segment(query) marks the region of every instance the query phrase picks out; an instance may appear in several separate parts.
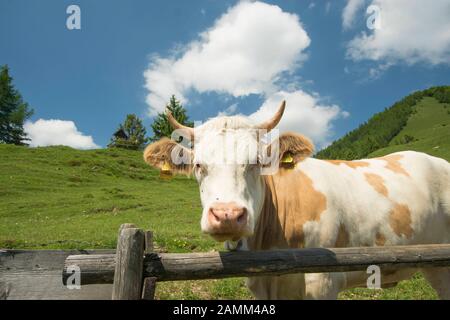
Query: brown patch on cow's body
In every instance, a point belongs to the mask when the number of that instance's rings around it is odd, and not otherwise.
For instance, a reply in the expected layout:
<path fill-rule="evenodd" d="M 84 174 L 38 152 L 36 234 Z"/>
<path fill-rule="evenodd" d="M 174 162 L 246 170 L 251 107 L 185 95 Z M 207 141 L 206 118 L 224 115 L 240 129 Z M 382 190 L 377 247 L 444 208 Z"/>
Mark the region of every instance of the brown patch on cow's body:
<path fill-rule="evenodd" d="M 368 167 L 369 165 L 369 163 L 365 161 L 355 161 L 337 160 L 325 160 L 325 161 L 330 163 L 336 165 L 344 164 L 349 167 L 355 169 L 359 167 Z"/>
<path fill-rule="evenodd" d="M 378 246 L 384 246 L 386 241 L 386 239 L 384 235 L 382 233 L 378 232 L 377 232 L 375 236 L 375 244 Z"/>
<path fill-rule="evenodd" d="M 394 206 L 390 212 L 389 223 L 394 232 L 399 236 L 403 235 L 408 238 L 412 236 L 413 232 L 411 225 L 411 214 L 408 206 L 403 204 L 395 203 Z"/>
<path fill-rule="evenodd" d="M 321 214 L 327 209 L 327 200 L 325 195 L 314 188 L 313 182 L 306 174 L 301 171 L 280 169 L 276 175 L 265 176 L 266 192 L 264 205 L 256 226 L 253 236 L 248 239 L 249 248 L 252 250 L 266 250 L 274 247 L 279 248 L 298 248 L 304 246 L 304 236 L 303 225 L 309 221 L 319 221 Z"/>
<path fill-rule="evenodd" d="M 347 247 L 349 244 L 350 240 L 350 236 L 344 224 L 341 224 L 339 228 L 334 247 L 338 248 L 341 247 Z"/>
<path fill-rule="evenodd" d="M 384 157 L 378 158 L 385 161 L 386 161 L 386 163 L 385 168 L 386 168 L 396 173 L 406 175 L 404 176 L 409 176 L 409 174 L 402 166 L 399 161 L 404 156 L 396 154 L 398 155 L 393 154 L 395 155 L 389 155 Z"/>
<path fill-rule="evenodd" d="M 388 196 L 388 191 L 384 183 L 384 179 L 380 176 L 376 174 L 370 173 L 364 173 L 365 178 L 368 183 L 379 193 L 386 197 Z"/>

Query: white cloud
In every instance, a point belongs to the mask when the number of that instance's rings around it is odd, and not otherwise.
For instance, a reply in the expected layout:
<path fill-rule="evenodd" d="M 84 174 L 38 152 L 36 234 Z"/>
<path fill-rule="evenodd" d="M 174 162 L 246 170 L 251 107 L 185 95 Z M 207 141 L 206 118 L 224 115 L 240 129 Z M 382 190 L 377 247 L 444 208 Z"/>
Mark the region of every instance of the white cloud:
<path fill-rule="evenodd" d="M 326 1 L 325 8 L 325 14 L 328 14 L 331 8 L 331 3 L 329 0 L 327 3 Z"/>
<path fill-rule="evenodd" d="M 342 14 L 342 22 L 344 30 L 346 30 L 351 28 L 355 19 L 356 15 L 363 6 L 365 1 L 363 0 L 348 0 Z"/>
<path fill-rule="evenodd" d="M 91 136 L 87 136 L 77 130 L 75 123 L 72 121 L 58 120 L 52 119 L 48 120 L 40 119 L 35 122 L 27 121 L 24 125 L 24 129 L 31 141 L 29 143 L 31 147 L 59 145 L 69 146 L 78 149 L 92 149 L 99 148 L 101 147 L 95 144 Z"/>
<path fill-rule="evenodd" d="M 315 3 L 313 2 L 312 2 L 308 5 L 308 9 L 313 9 L 315 7 Z"/>
<path fill-rule="evenodd" d="M 291 72 L 305 57 L 303 51 L 310 45 L 310 39 L 301 24 L 297 15 L 285 12 L 275 5 L 271 5 L 260 2 L 241 2 L 230 9 L 217 20 L 211 28 L 200 34 L 200 39 L 187 45 L 174 56 L 167 58 L 154 56 L 149 67 L 145 72 L 146 87 L 149 91 L 147 98 L 151 115 L 163 110 L 171 94 L 175 94 L 182 102 L 187 102 L 186 95 L 191 88 L 201 93 L 211 91 L 226 93 L 236 97 L 273 91 L 277 88 L 273 85 L 283 72 Z"/>
<path fill-rule="evenodd" d="M 450 0 L 435 0 L 426 2 L 419 0 L 375 0 L 371 2 L 380 8 L 381 27 L 368 33 L 364 31 L 350 41 L 347 47 L 347 57 L 356 61 L 365 60 L 387 63 L 391 65 L 399 63 L 413 64 L 422 62 L 434 65 L 443 63 L 450 64 Z"/>
<path fill-rule="evenodd" d="M 261 121 L 271 117 L 282 100 L 287 99 L 286 113 L 281 123 L 281 129 L 300 132 L 311 137 L 319 145 L 327 143 L 331 135 L 332 121 L 345 114 L 335 105 L 322 105 L 318 94 L 309 94 L 299 89 L 299 75 L 294 73 L 306 58 L 305 51 L 310 44 L 310 40 L 297 15 L 282 11 L 278 6 L 257 2 L 240 2 L 217 19 L 211 28 L 200 34 L 200 39 L 177 49 L 175 53 L 168 57 L 154 56 L 148 68 L 144 73 L 148 92 L 147 100 L 150 115 L 163 111 L 169 98 L 173 93 L 186 105 L 189 92 L 193 90 L 199 93 L 216 92 L 223 96 L 236 97 L 257 94 L 265 100 L 259 110 L 250 115 L 253 120 Z M 237 105 L 232 105 L 225 110 L 217 115 L 230 115 L 236 112 Z"/>
<path fill-rule="evenodd" d="M 286 109 L 278 127 L 281 132 L 289 130 L 299 132 L 311 138 L 317 145 L 317 147 L 321 147 L 326 144 L 331 137 L 332 133 L 332 127 L 331 122 L 340 117 L 345 118 L 349 116 L 348 112 L 342 110 L 336 105 L 325 105 L 320 103 L 318 97 L 309 94 L 300 90 L 292 92 L 280 91 L 270 96 L 264 103 L 258 111 L 250 115 L 250 118 L 257 123 L 265 121 L 273 116 L 278 108 L 282 100 L 286 100 Z"/>
<path fill-rule="evenodd" d="M 222 111 L 218 112 L 217 116 L 229 116 L 234 115 L 237 109 L 237 103 L 234 104 L 230 105 L 229 107 Z"/>
<path fill-rule="evenodd" d="M 386 64 L 381 64 L 375 67 L 373 67 L 369 68 L 369 80 L 374 80 L 380 78 L 383 73 L 391 67 L 391 64 L 389 63 L 384 63 Z"/>
<path fill-rule="evenodd" d="M 343 111 L 342 110 L 341 115 L 343 118 L 348 118 L 350 115 L 350 113 L 346 111 Z"/>

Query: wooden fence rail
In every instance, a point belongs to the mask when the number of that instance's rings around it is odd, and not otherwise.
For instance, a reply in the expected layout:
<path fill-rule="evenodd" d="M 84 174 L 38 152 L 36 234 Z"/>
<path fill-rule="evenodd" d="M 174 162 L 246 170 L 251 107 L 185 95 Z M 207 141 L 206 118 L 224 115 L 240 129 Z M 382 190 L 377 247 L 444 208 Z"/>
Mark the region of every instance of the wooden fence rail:
<path fill-rule="evenodd" d="M 116 250 L 28 250 L 0 249 L 0 300 L 5 299 L 61 299 L 66 300 L 73 299 L 77 300 L 82 299 L 111 299 L 112 285 L 96 285 L 82 286 L 81 290 L 69 290 L 63 283 L 61 279 L 61 275 L 65 259 L 70 255 L 76 255 L 105 254 L 114 253 Z"/>
<path fill-rule="evenodd" d="M 143 262 L 143 277 L 155 277 L 157 281 L 194 280 L 233 277 L 245 277 L 271 275 L 278 275 L 294 273 L 343 272 L 349 271 L 366 270 L 369 265 L 377 265 L 383 270 L 390 270 L 403 268 L 420 267 L 420 268 L 450 266 L 450 244 L 374 247 L 334 248 L 329 249 L 321 248 L 292 249 L 282 250 L 240 252 L 221 252 L 177 254 L 165 253 L 158 254 L 154 253 L 145 255 Z M 66 259 L 64 271 L 69 266 L 76 265 L 81 268 L 81 284 L 102 284 L 113 283 L 116 260 L 116 254 L 103 254 L 99 255 L 71 255 Z M 63 271 L 63 281 L 71 274 Z"/>
<path fill-rule="evenodd" d="M 0 299 L 152 299 L 154 297 L 156 281 L 193 280 L 233 277 L 246 277 L 303 273 L 365 271 L 369 265 L 378 265 L 383 272 L 403 268 L 424 268 L 450 266 L 450 244 L 438 244 L 403 246 L 345 248 L 315 248 L 240 252 L 185 253 L 181 254 L 155 253 L 153 249 L 152 232 L 144 231 L 131 224 L 123 224 L 119 230 L 118 241 L 116 250 L 0 250 Z M 74 270 L 79 270 L 78 278 L 81 282 L 81 290 L 69 290 L 67 286 L 74 278 Z"/>

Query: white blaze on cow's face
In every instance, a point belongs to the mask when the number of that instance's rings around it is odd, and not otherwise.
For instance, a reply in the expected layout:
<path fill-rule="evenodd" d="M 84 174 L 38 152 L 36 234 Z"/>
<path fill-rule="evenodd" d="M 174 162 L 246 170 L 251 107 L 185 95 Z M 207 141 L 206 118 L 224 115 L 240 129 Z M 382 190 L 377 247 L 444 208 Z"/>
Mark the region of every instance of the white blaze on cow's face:
<path fill-rule="evenodd" d="M 148 146 L 144 152 L 144 157 L 148 163 L 161 167 L 162 163 L 170 162 L 177 171 L 187 171 L 192 165 L 194 174 L 199 183 L 201 200 L 203 207 L 201 222 L 202 230 L 220 241 L 230 240 L 235 241 L 252 235 L 264 203 L 265 189 L 262 173 L 267 174 L 267 163 L 271 171 L 274 168 L 278 169 L 278 160 L 273 163 L 272 159 L 278 159 L 278 147 L 274 152 L 274 144 L 270 141 L 270 149 L 262 146 L 261 132 L 268 133 L 277 125 L 283 114 L 285 107 L 284 100 L 274 116 L 267 121 L 256 125 L 251 124 L 247 119 L 239 116 L 213 118 L 202 125 L 193 129 L 180 124 L 171 113 L 167 111 L 167 118 L 173 129 L 184 137 L 190 140 L 194 139 L 194 151 L 188 150 L 187 146 L 181 146 L 173 140 L 164 138 Z M 263 150 L 271 150 L 268 158 Z"/>
<path fill-rule="evenodd" d="M 195 129 L 195 144 L 193 162 L 193 172 L 199 184 L 201 200 L 203 208 L 201 223 L 202 231 L 209 234 L 218 241 L 230 240 L 234 241 L 252 235 L 264 202 L 264 181 L 261 175 L 260 158 L 258 150 L 258 132 L 244 118 L 236 117 L 223 117 L 214 119 Z"/>

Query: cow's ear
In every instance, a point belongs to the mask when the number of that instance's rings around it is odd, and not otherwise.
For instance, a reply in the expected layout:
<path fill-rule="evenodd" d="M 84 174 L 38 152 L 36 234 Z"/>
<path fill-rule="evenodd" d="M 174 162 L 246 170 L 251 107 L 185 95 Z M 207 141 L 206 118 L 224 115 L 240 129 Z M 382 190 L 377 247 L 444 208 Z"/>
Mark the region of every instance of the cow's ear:
<path fill-rule="evenodd" d="M 169 164 L 171 170 L 175 173 L 190 174 L 192 169 L 192 151 L 186 148 L 174 141 L 164 137 L 158 141 L 148 145 L 144 151 L 144 160 L 151 166 L 161 169 Z"/>
<path fill-rule="evenodd" d="M 302 135 L 296 133 L 290 132 L 280 134 L 279 139 L 279 147 L 280 165 L 286 167 L 293 166 L 300 161 L 307 157 L 311 156 L 314 151 L 314 146 L 312 142 L 307 138 Z"/>

